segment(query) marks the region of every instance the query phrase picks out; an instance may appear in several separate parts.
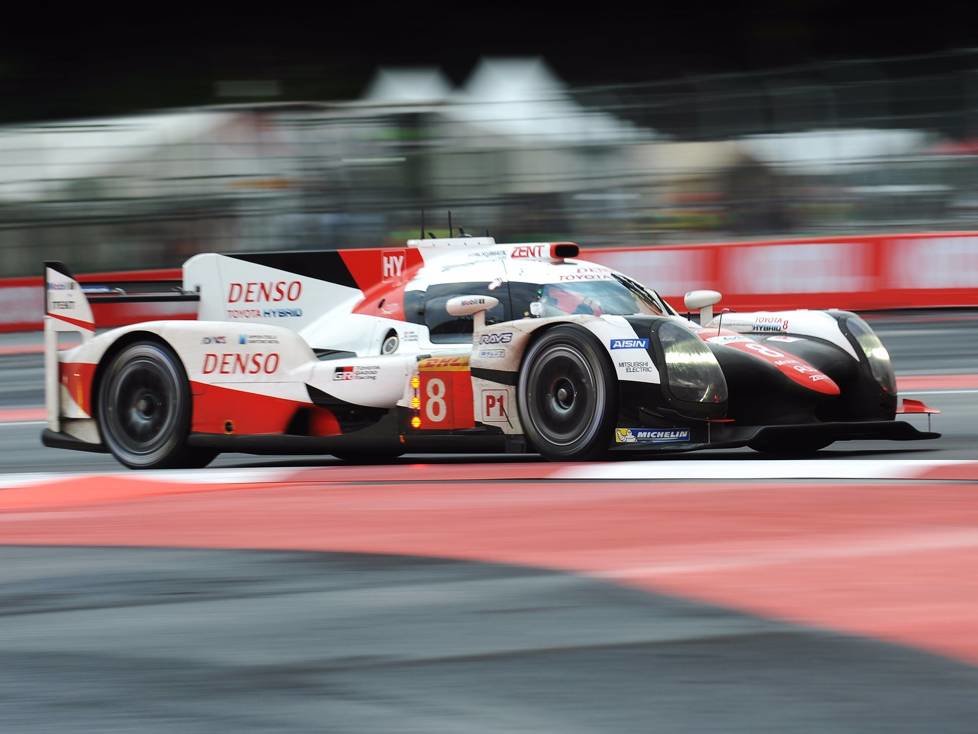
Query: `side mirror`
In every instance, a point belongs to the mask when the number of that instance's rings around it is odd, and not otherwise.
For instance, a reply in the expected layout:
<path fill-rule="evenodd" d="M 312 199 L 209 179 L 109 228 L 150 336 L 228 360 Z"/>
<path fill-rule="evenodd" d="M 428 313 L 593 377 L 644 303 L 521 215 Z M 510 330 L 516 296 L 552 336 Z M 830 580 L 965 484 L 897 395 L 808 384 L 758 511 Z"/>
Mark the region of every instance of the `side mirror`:
<path fill-rule="evenodd" d="M 719 302 L 722 298 L 721 293 L 713 290 L 694 290 L 686 293 L 684 297 L 684 304 L 689 311 L 700 310 L 700 324 L 704 325 L 713 319 L 713 306 Z"/>
<path fill-rule="evenodd" d="M 446 303 L 446 312 L 453 316 L 473 316 L 475 331 L 485 327 L 485 312 L 493 308 L 499 304 L 499 300 L 493 296 L 471 295 L 464 295 L 451 298 Z"/>

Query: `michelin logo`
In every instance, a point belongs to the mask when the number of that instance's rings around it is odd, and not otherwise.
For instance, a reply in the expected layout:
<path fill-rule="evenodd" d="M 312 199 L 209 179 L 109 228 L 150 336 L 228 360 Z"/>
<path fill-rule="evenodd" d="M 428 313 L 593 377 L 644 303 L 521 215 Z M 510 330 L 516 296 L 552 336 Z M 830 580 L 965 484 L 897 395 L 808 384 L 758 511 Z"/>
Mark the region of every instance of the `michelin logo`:
<path fill-rule="evenodd" d="M 612 339 L 610 342 L 610 349 L 614 350 L 619 349 L 648 349 L 649 345 L 649 338 L 621 338 L 619 339 Z"/>
<path fill-rule="evenodd" d="M 615 442 L 619 444 L 625 444 L 648 443 L 655 444 L 679 442 L 690 442 L 690 429 L 657 429 L 635 428 L 615 428 Z"/>

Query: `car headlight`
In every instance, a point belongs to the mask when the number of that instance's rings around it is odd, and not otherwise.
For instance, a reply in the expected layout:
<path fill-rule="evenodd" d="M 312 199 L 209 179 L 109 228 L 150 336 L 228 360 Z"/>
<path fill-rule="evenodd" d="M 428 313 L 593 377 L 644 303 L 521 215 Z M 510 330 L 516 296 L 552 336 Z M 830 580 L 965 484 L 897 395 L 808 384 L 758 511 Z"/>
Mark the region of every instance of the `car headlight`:
<path fill-rule="evenodd" d="M 897 392 L 895 376 L 890 357 L 882 342 L 867 323 L 858 316 L 851 315 L 846 318 L 846 327 L 867 359 L 873 376 L 883 389 L 893 395 Z"/>
<path fill-rule="evenodd" d="M 706 403 L 721 403 L 727 401 L 727 387 L 724 375 L 713 353 L 703 341 L 686 329 L 674 323 L 667 322 L 661 324 L 657 331 L 659 341 L 663 350 L 665 361 L 665 375 L 668 388 L 674 397 L 684 401 Z"/>

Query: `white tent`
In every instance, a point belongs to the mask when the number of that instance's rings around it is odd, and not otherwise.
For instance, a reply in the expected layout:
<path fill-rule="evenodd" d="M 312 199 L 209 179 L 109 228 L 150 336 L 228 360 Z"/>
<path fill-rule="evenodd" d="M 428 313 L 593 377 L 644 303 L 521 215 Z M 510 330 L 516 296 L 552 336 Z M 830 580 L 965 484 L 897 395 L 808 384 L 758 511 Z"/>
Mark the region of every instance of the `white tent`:
<path fill-rule="evenodd" d="M 767 164 L 787 167 L 800 172 L 819 173 L 838 172 L 849 166 L 884 157 L 910 155 L 922 152 L 931 140 L 927 133 L 915 130 L 853 129 L 833 129 L 743 137 L 739 143 L 750 156 Z"/>
<path fill-rule="evenodd" d="M 375 75 L 360 101 L 372 104 L 406 105 L 421 104 L 436 104 L 444 102 L 452 93 L 451 83 L 439 69 L 431 67 L 419 67 L 417 68 L 398 68 L 394 69 L 382 68 Z"/>
<path fill-rule="evenodd" d="M 233 109 L 166 113 L 0 128 L 0 201 L 40 201 L 58 199 L 71 187 L 94 186 L 111 197 L 178 195 L 190 196 L 224 190 L 243 178 L 275 176 L 277 172 L 268 168 L 275 155 L 266 155 L 283 143 L 270 130 L 262 129 L 253 114 Z"/>
<path fill-rule="evenodd" d="M 652 137 L 650 132 L 603 112 L 589 110 L 576 102 L 567 92 L 566 85 L 553 74 L 542 59 L 482 59 L 463 88 L 452 96 L 444 112 L 450 121 L 467 125 L 482 133 L 482 144 L 489 138 L 498 137 L 510 144 L 514 141 L 527 146 L 560 144 L 567 145 L 607 145 L 634 142 Z"/>

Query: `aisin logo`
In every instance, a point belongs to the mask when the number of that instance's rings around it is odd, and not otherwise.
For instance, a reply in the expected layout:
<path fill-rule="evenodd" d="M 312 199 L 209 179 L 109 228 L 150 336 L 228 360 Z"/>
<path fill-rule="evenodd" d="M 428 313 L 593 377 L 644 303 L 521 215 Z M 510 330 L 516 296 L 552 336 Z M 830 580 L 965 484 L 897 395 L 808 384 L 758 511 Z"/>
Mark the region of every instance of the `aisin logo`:
<path fill-rule="evenodd" d="M 610 342 L 610 349 L 647 349 L 649 345 L 649 338 L 624 338 L 622 339 L 612 339 Z"/>

